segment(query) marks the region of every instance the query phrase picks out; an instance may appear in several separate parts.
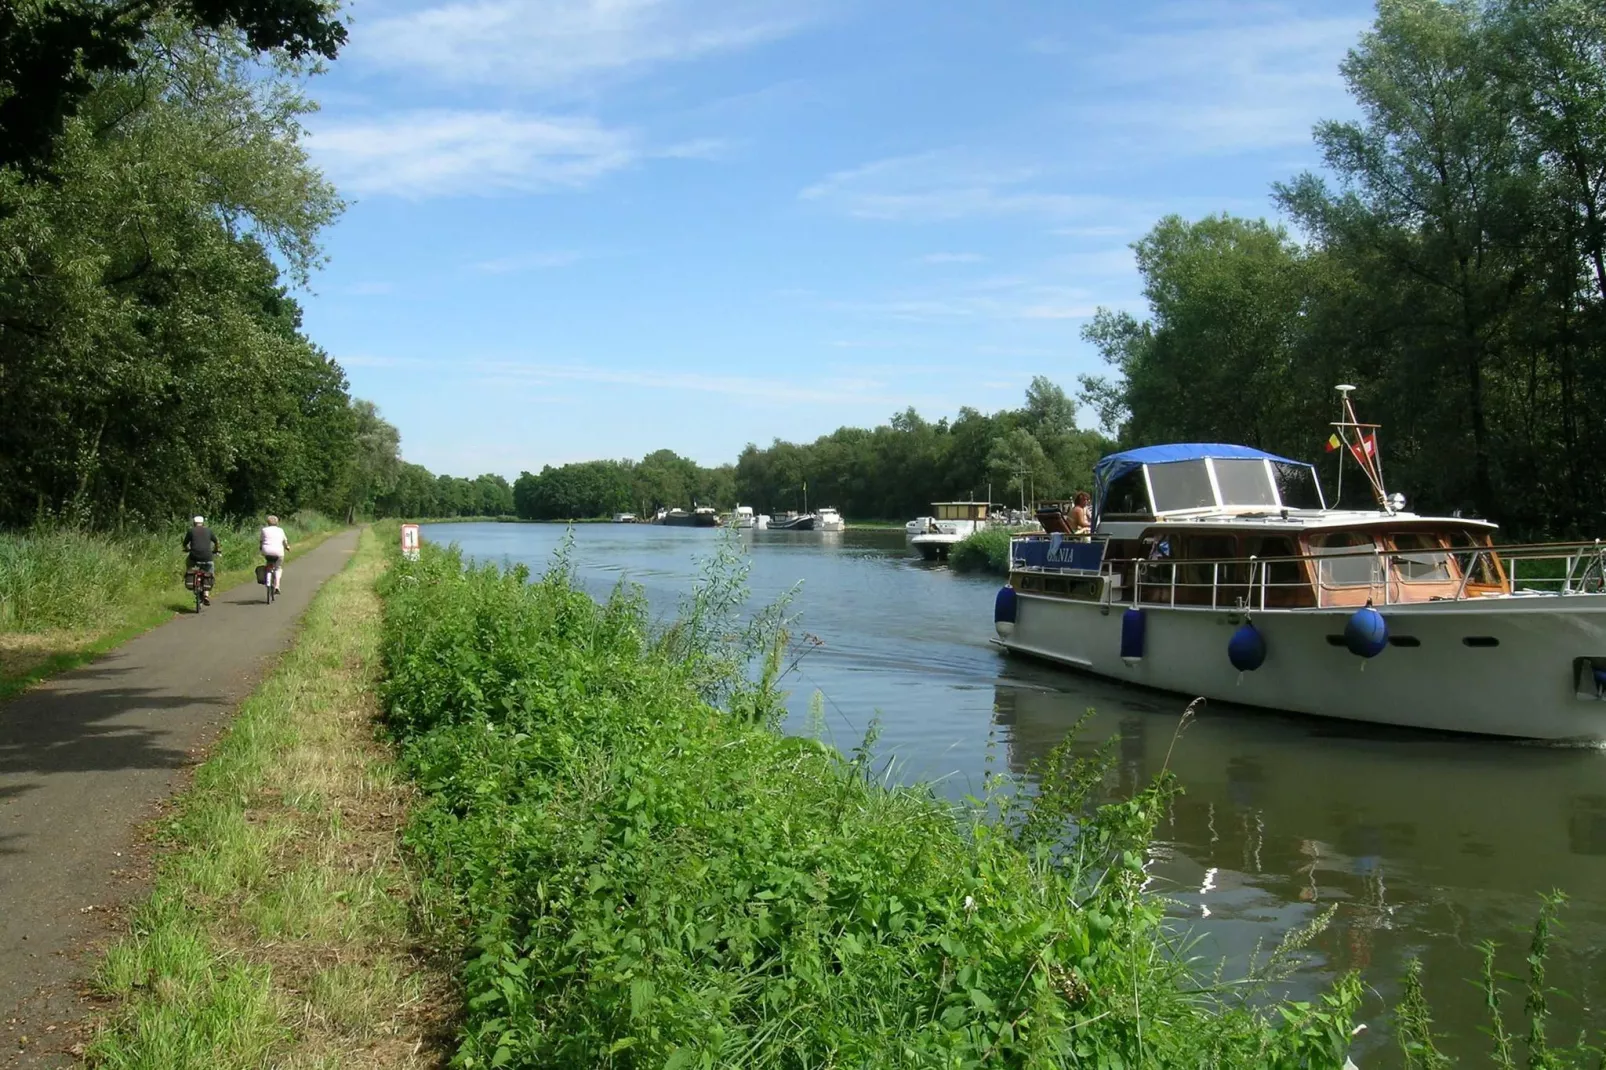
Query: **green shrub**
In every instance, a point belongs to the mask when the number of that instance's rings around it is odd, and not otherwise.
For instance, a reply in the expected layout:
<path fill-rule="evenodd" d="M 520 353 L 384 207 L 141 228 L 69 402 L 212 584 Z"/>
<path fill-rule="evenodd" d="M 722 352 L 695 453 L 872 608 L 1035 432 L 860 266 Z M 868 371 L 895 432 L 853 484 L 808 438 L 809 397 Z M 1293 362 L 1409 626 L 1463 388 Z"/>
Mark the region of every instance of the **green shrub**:
<path fill-rule="evenodd" d="M 181 545 L 185 524 L 158 533 L 96 534 L 67 529 L 40 529 L 22 533 L 0 532 L 0 631 L 30 632 L 97 627 L 116 617 L 134 601 L 179 584 L 184 560 Z M 261 521 L 214 526 L 223 550 L 221 569 L 241 568 L 259 562 L 257 535 Z M 299 538 L 341 526 L 321 515 L 310 511 L 285 519 L 284 524 L 292 544 Z"/>
<path fill-rule="evenodd" d="M 985 528 L 972 534 L 952 547 L 949 557 L 950 566 L 957 571 L 986 571 L 1007 575 L 1009 568 L 1011 532 L 1001 528 Z"/>
<path fill-rule="evenodd" d="M 920 788 L 891 787 L 872 776 L 869 744 L 847 757 L 814 740 L 779 735 L 774 652 L 756 682 L 729 672 L 744 644 L 731 622 L 737 587 L 712 574 L 678 626 L 655 636 L 639 594 L 623 588 L 601 606 L 575 588 L 563 562 L 533 585 L 525 571 L 466 570 L 456 552 L 426 545 L 420 562 L 398 562 L 385 580 L 384 702 L 405 763 L 426 793 L 406 836 L 459 914 L 466 956 L 461 975 L 466 1006 L 456 1064 L 465 1067 L 904 1067 L 1035 1066 L 1340 1067 L 1360 986 L 1348 978 L 1320 1005 L 1289 1004 L 1264 1013 L 1197 987 L 1162 921 L 1161 901 L 1142 892 L 1147 841 L 1171 787 L 1165 780 L 1131 800 L 1095 808 L 1088 800 L 1108 765 L 1108 751 L 1073 760 L 1069 744 L 1055 753 L 1030 804 L 999 793 L 959 810 Z M 746 632 L 746 644 L 778 639 L 772 627 Z"/>

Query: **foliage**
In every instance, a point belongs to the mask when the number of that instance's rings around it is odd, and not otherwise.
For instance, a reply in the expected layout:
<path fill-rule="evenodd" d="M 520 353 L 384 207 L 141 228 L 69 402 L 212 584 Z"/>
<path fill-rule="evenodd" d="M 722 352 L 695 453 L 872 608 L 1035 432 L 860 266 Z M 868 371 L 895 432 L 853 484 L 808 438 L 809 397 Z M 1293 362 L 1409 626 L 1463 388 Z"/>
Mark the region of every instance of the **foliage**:
<path fill-rule="evenodd" d="M 231 30 L 254 52 L 281 50 L 294 59 L 312 55 L 332 59 L 346 39 L 345 27 L 333 17 L 333 5 L 320 0 L 86 0 L 19 0 L 0 6 L 0 165 L 21 164 L 34 170 L 47 162 L 69 117 L 76 115 L 104 77 L 125 74 L 140 67 L 141 47 L 154 24 L 170 14 L 200 30 Z"/>
<path fill-rule="evenodd" d="M 1277 188 L 1277 203 L 1310 239 L 1301 245 L 1267 223 L 1217 217 L 1192 223 L 1166 218 L 1136 247 L 1151 311 L 1148 321 L 1104 310 L 1086 330 L 1119 377 L 1083 380 L 1083 396 L 1127 445 L 1178 439 L 1241 441 L 1302 458 L 1315 455 L 1335 407 L 1331 385 L 1355 382 L 1365 417 L 1384 424 L 1383 447 L 1389 481 L 1419 507 L 1436 510 L 1465 509 L 1500 521 L 1522 537 L 1595 531 L 1606 513 L 1606 484 L 1596 478 L 1592 459 L 1606 453 L 1606 424 L 1593 416 L 1606 406 L 1606 7 L 1579 0 L 1382 0 L 1375 23 L 1341 67 L 1361 114 L 1356 121 L 1321 123 L 1314 133 L 1333 181 L 1307 173 Z"/>
<path fill-rule="evenodd" d="M 1004 575 L 1009 571 L 1011 533 L 1007 529 L 992 527 L 976 531 L 952 547 L 949 553 L 949 566 L 957 571 L 986 571 Z"/>
<path fill-rule="evenodd" d="M 119 615 L 129 604 L 147 595 L 177 588 L 186 555 L 181 548 L 184 525 L 174 525 L 161 531 L 108 535 L 87 533 L 69 528 L 39 529 L 26 533 L 0 533 L 0 632 L 37 632 L 54 629 L 99 627 Z M 259 522 L 211 526 L 223 548 L 218 567 L 225 571 L 259 564 L 258 542 Z M 281 519 L 292 546 L 307 536 L 333 529 L 336 525 L 320 514 L 308 512 Z"/>
<path fill-rule="evenodd" d="M 567 464 L 557 468 L 545 466 L 539 475 L 523 472 L 513 487 L 516 515 L 526 519 L 550 520 L 595 518 L 626 511 L 649 517 L 660 508 L 690 508 L 700 505 L 728 508 L 735 504 L 733 470 L 729 465 L 708 469 L 669 450 L 658 450 L 638 462 L 603 460 Z"/>
<path fill-rule="evenodd" d="M 932 501 L 985 497 L 991 484 L 995 497 L 1062 497 L 1090 487 L 1092 466 L 1110 445 L 1100 434 L 1076 428 L 1074 405 L 1061 388 L 1043 377 L 1033 379 L 1023 408 L 986 415 L 966 406 L 953 421 L 930 423 L 910 408 L 876 429 L 842 428 L 807 445 L 777 441 L 768 448 L 748 445 L 735 466 L 735 492 L 741 500 L 767 513 L 802 508 L 804 484 L 814 505 L 832 505 L 853 518 L 904 518 L 926 514 Z"/>
<path fill-rule="evenodd" d="M 342 207 L 334 191 L 310 164 L 300 142 L 303 118 L 313 107 L 301 90 L 311 65 L 278 53 L 267 64 L 255 58 L 273 23 L 291 37 L 301 33 L 299 15 L 322 7 L 302 0 L 246 5 L 220 0 L 173 5 L 33 0 L 0 16 L 0 38 L 80 15 L 93 20 L 118 10 L 132 20 L 127 66 L 84 58 L 95 75 L 54 138 L 48 175 L 0 165 L 0 525 L 59 521 L 93 528 L 147 528 L 196 512 L 244 515 L 315 507 L 339 516 L 366 508 L 394 461 L 395 435 L 370 407 L 351 406 L 343 371 L 300 332 L 300 310 L 280 281 L 281 263 L 293 282 L 304 282 L 319 260 L 318 236 Z M 52 91 L 48 81 L 25 80 L 0 91 L 7 107 L 33 107 Z M 168 7 L 205 15 L 198 23 L 151 13 Z M 206 30 L 232 23 L 238 14 L 247 28 Z"/>
<path fill-rule="evenodd" d="M 385 580 L 384 703 L 405 764 L 427 794 L 407 833 L 433 881 L 456 903 L 467 948 L 459 1067 L 872 1066 L 1336 1067 L 1343 1062 L 1360 986 L 1348 979 L 1319 1004 L 1289 1004 L 1267 1013 L 1197 988 L 1168 939 L 1159 902 L 1141 892 L 1146 843 L 1171 787 L 1165 779 L 1134 798 L 1093 809 L 1087 799 L 1105 764 L 1052 757 L 1036 805 L 999 794 L 958 812 L 923 789 L 886 786 L 873 776 L 869 743 L 849 758 L 812 740 L 776 734 L 773 675 L 728 678 L 724 710 L 709 705 L 707 670 L 741 642 L 729 611 L 740 584 L 711 574 L 682 626 L 655 637 L 639 593 L 622 588 L 603 606 L 574 588 L 563 558 L 534 585 L 524 570 L 466 569 L 459 555 L 427 545 L 419 563 L 397 562 Z"/>

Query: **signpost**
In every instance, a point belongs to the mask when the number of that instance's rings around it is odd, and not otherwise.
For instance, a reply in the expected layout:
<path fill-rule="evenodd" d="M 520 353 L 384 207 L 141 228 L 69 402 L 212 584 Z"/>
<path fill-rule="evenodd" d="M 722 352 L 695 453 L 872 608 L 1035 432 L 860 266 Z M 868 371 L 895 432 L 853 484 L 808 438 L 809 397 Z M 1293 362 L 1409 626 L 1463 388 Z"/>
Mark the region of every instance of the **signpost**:
<path fill-rule="evenodd" d="M 418 560 L 421 543 L 419 524 L 402 524 L 400 529 L 401 551 L 404 557 L 409 560 Z"/>

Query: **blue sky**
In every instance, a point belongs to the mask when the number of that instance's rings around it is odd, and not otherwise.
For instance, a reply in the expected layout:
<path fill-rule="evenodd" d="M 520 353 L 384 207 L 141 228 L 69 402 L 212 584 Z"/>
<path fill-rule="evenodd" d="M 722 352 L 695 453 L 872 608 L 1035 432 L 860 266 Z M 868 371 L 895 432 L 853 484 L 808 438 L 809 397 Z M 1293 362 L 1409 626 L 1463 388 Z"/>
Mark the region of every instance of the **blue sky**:
<path fill-rule="evenodd" d="M 356 395 L 372 399 L 402 432 L 404 456 L 436 471 L 471 476 L 670 448 L 708 465 L 733 460 L 745 442 L 812 438 L 843 425 L 873 425 L 911 404 L 930 417 L 1017 405 L 1031 376 L 1043 373 L 1074 390 L 1076 374 L 1101 366 L 1078 332 L 1098 305 L 1143 311 L 1129 246 L 1163 214 L 1269 213 L 1269 185 L 1317 163 L 1309 135 L 1313 122 L 1352 114 L 1336 66 L 1371 18 L 1371 5 L 1353 0 L 1270 3 L 1031 2 L 943 4 L 910 0 L 408 0 L 356 0 L 346 53 L 312 88 L 324 109 L 309 120 L 311 154 L 353 204 L 327 236 L 328 265 L 303 295 L 308 333 L 344 364 Z"/>

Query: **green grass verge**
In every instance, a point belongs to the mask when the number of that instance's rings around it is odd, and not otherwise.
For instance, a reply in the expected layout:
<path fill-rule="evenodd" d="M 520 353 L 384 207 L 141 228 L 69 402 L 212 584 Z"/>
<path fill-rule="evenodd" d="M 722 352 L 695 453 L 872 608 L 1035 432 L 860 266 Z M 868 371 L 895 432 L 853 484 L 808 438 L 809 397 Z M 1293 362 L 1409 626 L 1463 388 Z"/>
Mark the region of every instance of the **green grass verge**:
<path fill-rule="evenodd" d="M 63 532 L 0 533 L 0 678 L 0 701 L 51 676 L 84 664 L 193 606 L 193 596 L 183 588 L 181 534 L 110 536 Z M 259 561 L 255 528 L 219 531 L 225 550 L 217 578 L 218 592 L 254 580 L 254 567 Z M 294 561 L 342 528 L 317 513 L 286 522 L 293 550 L 288 561 Z"/>
<path fill-rule="evenodd" d="M 378 538 L 365 531 L 353 563 L 316 595 L 295 645 L 251 698 L 161 827 L 154 891 L 132 914 L 130 933 L 108 951 L 96 975 L 96 988 L 116 1004 L 87 1053 L 92 1065 L 121 1068 L 223 1068 L 435 1065 L 443 987 L 413 946 L 415 889 L 402 864 L 397 833 L 410 796 L 375 733 L 374 685 L 379 609 L 372 585 L 384 562 Z"/>
<path fill-rule="evenodd" d="M 1167 780 L 1119 804 L 1093 805 L 1113 751 L 1065 744 L 1053 754 L 1030 801 L 1000 791 L 958 810 L 923 789 L 892 786 L 876 777 L 870 741 L 851 757 L 811 739 L 780 735 L 778 614 L 742 624 L 740 582 L 722 566 L 712 567 L 681 622 L 654 634 L 641 595 L 622 589 L 604 606 L 577 590 L 563 563 L 534 585 L 523 570 L 468 569 L 455 551 L 428 544 L 419 563 L 398 563 L 385 578 L 384 702 L 405 763 L 426 794 L 407 836 L 454 908 L 462 932 L 465 1017 L 455 1064 L 478 1067 L 1337 1067 L 1343 1063 L 1360 986 L 1348 978 L 1323 1003 L 1252 1006 L 1253 985 L 1201 987 L 1163 920 L 1162 903 L 1143 891 L 1149 838 L 1171 788 Z M 742 673 L 747 654 L 772 652 L 756 682 Z"/>

